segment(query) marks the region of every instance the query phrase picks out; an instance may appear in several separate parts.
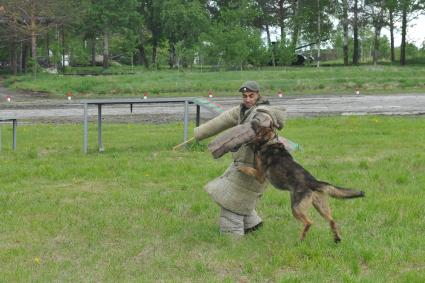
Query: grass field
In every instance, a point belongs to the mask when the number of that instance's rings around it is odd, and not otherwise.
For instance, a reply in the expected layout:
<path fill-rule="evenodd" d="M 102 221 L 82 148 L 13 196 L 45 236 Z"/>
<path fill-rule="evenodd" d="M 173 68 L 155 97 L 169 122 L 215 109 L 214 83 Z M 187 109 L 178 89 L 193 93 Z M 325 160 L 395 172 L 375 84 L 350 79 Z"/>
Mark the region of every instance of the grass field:
<path fill-rule="evenodd" d="M 275 95 L 280 89 L 287 95 L 310 94 L 354 94 L 357 87 L 362 94 L 385 93 L 425 92 L 425 68 L 421 65 L 404 67 L 380 65 L 375 67 L 371 66 L 345 67 L 339 66 L 318 68 L 313 67 L 265 68 L 259 70 L 243 71 L 212 72 L 168 70 L 156 71 L 146 71 L 142 69 L 135 69 L 134 74 L 124 75 L 89 76 L 71 76 L 40 74 L 36 81 L 29 76 L 10 77 L 5 81 L 6 85 L 11 87 L 49 93 L 53 97 L 60 98 L 70 91 L 76 98 L 93 97 L 120 97 L 142 96 L 146 91 L 152 97 L 181 96 L 206 96 L 210 89 L 218 96 L 234 96 L 242 82 L 249 79 L 258 80 L 262 88 L 262 93 L 266 95 Z M 117 73 L 126 71 L 117 68 Z"/>
<path fill-rule="evenodd" d="M 283 134 L 301 145 L 303 149 L 295 153 L 295 158 L 317 177 L 339 185 L 361 189 L 366 192 L 366 198 L 353 200 L 331 200 L 335 217 L 341 228 L 343 240 L 339 245 L 334 244 L 327 223 L 314 211 L 310 212 L 315 223 L 304 243 L 297 240 L 302 225 L 291 217 L 288 193 L 269 188 L 256 208 L 266 223 L 261 230 L 238 240 L 218 234 L 218 207 L 209 198 L 202 188 L 205 183 L 222 173 L 231 161 L 229 155 L 215 161 L 206 150 L 207 141 L 184 151 L 171 151 L 172 146 L 182 141 L 182 124 L 147 125 L 135 124 L 122 125 L 104 124 L 104 143 L 107 150 L 100 154 L 94 151 L 96 130 L 91 127 L 91 153 L 82 155 L 82 126 L 69 124 L 61 125 L 43 124 L 21 125 L 18 130 L 18 151 L 10 150 L 10 126 L 2 125 L 3 148 L 0 154 L 0 282 L 260 282 L 425 282 L 425 251 L 423 244 L 425 225 L 425 161 L 424 117 L 333 117 L 289 120 Z"/>

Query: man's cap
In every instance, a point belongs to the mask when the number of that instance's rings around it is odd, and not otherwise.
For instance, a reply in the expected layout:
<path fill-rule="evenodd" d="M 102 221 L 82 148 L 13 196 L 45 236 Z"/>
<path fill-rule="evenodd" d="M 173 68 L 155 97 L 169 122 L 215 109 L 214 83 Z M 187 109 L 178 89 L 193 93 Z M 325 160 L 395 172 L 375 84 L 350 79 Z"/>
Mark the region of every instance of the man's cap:
<path fill-rule="evenodd" d="M 258 83 L 255 81 L 247 81 L 243 83 L 239 89 L 239 92 L 243 92 L 241 93 L 248 91 L 258 92 L 260 91 L 260 87 Z"/>

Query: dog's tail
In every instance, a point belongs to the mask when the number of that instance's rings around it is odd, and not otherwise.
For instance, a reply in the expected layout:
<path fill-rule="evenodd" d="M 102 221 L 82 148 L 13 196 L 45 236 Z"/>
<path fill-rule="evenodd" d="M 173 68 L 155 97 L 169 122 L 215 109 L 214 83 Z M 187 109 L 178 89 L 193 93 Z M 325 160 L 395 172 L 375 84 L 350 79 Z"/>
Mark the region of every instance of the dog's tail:
<path fill-rule="evenodd" d="M 344 188 L 336 186 L 323 182 L 320 183 L 322 184 L 318 187 L 318 191 L 322 191 L 323 192 L 334 198 L 345 199 L 349 198 L 353 198 L 364 197 L 365 195 L 364 191 L 359 191 L 351 189 Z"/>

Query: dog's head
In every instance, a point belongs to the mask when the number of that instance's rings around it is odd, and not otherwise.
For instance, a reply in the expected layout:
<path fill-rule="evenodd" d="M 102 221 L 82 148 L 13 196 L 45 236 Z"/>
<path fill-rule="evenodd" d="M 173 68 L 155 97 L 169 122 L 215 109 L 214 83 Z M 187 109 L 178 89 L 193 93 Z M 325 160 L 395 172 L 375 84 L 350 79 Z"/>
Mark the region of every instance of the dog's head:
<path fill-rule="evenodd" d="M 261 146 L 265 144 L 271 140 L 276 137 L 276 133 L 274 129 L 271 127 L 265 127 L 260 125 L 258 121 L 252 120 L 251 125 L 254 130 L 256 134 L 255 138 L 251 141 L 251 143 L 257 146 Z"/>

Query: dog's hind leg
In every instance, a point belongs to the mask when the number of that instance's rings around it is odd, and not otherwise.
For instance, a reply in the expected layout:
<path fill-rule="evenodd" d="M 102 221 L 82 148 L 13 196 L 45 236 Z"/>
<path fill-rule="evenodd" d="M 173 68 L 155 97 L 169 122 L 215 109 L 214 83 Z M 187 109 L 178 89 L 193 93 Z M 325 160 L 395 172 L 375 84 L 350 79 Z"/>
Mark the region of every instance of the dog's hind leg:
<path fill-rule="evenodd" d="M 311 205 L 312 201 L 312 193 L 311 191 L 309 192 L 291 193 L 291 200 L 292 210 L 293 216 L 304 224 L 304 227 L 301 233 L 300 238 L 302 240 L 304 240 L 306 235 L 310 228 L 313 222 L 308 218 L 307 213 L 308 209 Z"/>
<path fill-rule="evenodd" d="M 325 194 L 321 192 L 317 192 L 313 193 L 313 205 L 320 214 L 328 221 L 333 234 L 335 243 L 337 243 L 341 241 L 341 237 L 336 224 L 332 216 L 330 207 L 327 199 Z"/>

